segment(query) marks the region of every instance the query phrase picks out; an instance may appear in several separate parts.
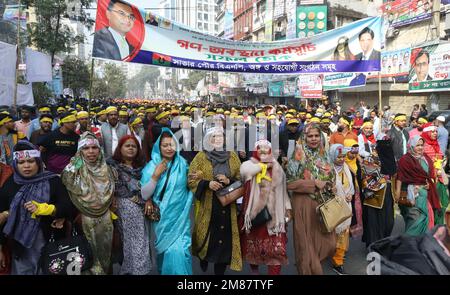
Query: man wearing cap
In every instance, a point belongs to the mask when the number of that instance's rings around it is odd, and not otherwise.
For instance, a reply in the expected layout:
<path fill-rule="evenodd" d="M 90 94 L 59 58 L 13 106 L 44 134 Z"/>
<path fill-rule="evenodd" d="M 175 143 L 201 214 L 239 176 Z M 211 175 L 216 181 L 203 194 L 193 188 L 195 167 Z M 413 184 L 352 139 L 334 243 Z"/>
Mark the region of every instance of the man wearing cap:
<path fill-rule="evenodd" d="M 69 112 L 65 112 L 61 117 L 60 123 L 61 127 L 48 134 L 41 142 L 40 149 L 44 156 L 45 163 L 48 170 L 57 174 L 60 174 L 69 163 L 71 158 L 76 154 L 78 145 L 79 135 L 75 133 L 77 120 L 76 116 Z"/>
<path fill-rule="evenodd" d="M 20 114 L 21 120 L 16 121 L 15 123 L 15 127 L 17 131 L 22 133 L 24 134 L 28 134 L 28 130 L 31 124 L 31 116 L 32 108 L 29 106 L 23 106 L 21 109 Z"/>
<path fill-rule="evenodd" d="M 166 127 L 170 128 L 170 111 L 163 111 L 156 115 L 155 120 L 156 118 L 157 123 L 153 125 L 152 131 L 153 137 L 153 143 L 157 142 L 156 141 L 159 137 L 161 133 L 161 129 L 164 127 Z"/>
<path fill-rule="evenodd" d="M 128 113 L 127 111 L 122 109 L 122 110 L 119 111 L 119 122 L 125 125 L 128 125 L 129 117 Z"/>
<path fill-rule="evenodd" d="M 86 111 L 81 111 L 77 113 L 77 115 L 78 125 L 75 131 L 76 134 L 80 135 L 87 131 L 93 132 L 95 136 L 96 136 L 102 146 L 103 142 L 100 129 L 94 125 L 89 126 L 89 113 Z"/>
<path fill-rule="evenodd" d="M 30 141 L 32 143 L 37 146 L 41 146 L 40 145 L 43 140 L 52 130 L 51 130 L 53 122 L 53 118 L 51 115 L 47 114 L 44 114 L 39 117 L 40 122 L 40 129 L 34 131 L 31 136 Z"/>
<path fill-rule="evenodd" d="M 292 154 L 295 148 L 295 143 L 300 137 L 301 133 L 298 129 L 300 122 L 298 119 L 292 118 L 287 121 L 287 125 L 286 129 L 280 135 L 280 142 L 281 158 L 283 166 L 286 165 Z"/>
<path fill-rule="evenodd" d="M 101 110 L 97 113 L 96 118 L 97 123 L 95 125 L 100 128 L 104 123 L 107 123 L 107 117 L 106 110 L 104 109 L 102 110 Z"/>
<path fill-rule="evenodd" d="M 132 118 L 131 119 L 129 125 L 130 133 L 136 137 L 142 149 L 142 140 L 144 137 L 144 133 L 143 122 L 141 118 L 137 116 Z"/>
<path fill-rule="evenodd" d="M 17 142 L 22 139 L 26 139 L 26 136 L 21 132 L 16 131 L 14 122 L 12 116 L 8 113 L 0 113 L 0 162 L 4 163 L 8 165 L 11 165 L 13 161 L 13 149 Z"/>
<path fill-rule="evenodd" d="M 418 118 L 416 122 L 416 127 L 412 129 L 407 133 L 409 133 L 409 137 L 412 138 L 417 135 L 421 135 L 421 134 L 423 130 L 423 125 L 429 122 L 428 121 L 426 118 L 421 118 L 423 117 L 419 118 Z M 408 131 L 408 129 L 406 128 L 404 129 Z"/>
<path fill-rule="evenodd" d="M 406 115 L 400 113 L 395 115 L 394 119 L 394 123 L 390 130 L 387 132 L 387 136 L 391 139 L 394 155 L 397 164 L 400 158 L 407 152 L 407 143 L 409 139 L 409 133 L 405 130 L 406 124 Z"/>
<path fill-rule="evenodd" d="M 40 122 L 38 117 L 31 121 L 31 126 L 30 124 L 27 134 L 26 132 L 26 137 L 31 138 L 31 134 L 36 130 L 40 129 Z M 51 116 L 51 110 L 50 106 L 46 105 L 43 105 L 38 108 L 39 117 L 41 114 L 50 114 Z M 52 130 L 54 130 L 58 128 L 58 122 L 55 120 L 54 119 L 52 126 Z"/>
<path fill-rule="evenodd" d="M 104 144 L 103 147 L 105 153 L 105 157 L 108 158 L 112 157 L 120 139 L 124 136 L 130 133 L 128 126 L 119 122 L 118 112 L 117 107 L 111 106 L 106 109 L 107 119 L 106 123 L 102 124 L 101 128 L 101 132 Z"/>
<path fill-rule="evenodd" d="M 435 123 L 438 128 L 438 135 L 437 140 L 439 144 L 441 151 L 444 155 L 446 155 L 449 133 L 447 129 L 445 127 L 445 121 L 446 121 L 444 116 L 438 116 L 435 121 Z"/>
<path fill-rule="evenodd" d="M 351 131 L 351 119 L 345 116 L 342 116 L 338 123 L 338 126 L 337 131 L 332 134 L 329 141 L 330 145 L 337 144 L 344 144 L 344 140 L 347 139 L 352 139 L 356 141 L 358 140 L 356 134 Z"/>

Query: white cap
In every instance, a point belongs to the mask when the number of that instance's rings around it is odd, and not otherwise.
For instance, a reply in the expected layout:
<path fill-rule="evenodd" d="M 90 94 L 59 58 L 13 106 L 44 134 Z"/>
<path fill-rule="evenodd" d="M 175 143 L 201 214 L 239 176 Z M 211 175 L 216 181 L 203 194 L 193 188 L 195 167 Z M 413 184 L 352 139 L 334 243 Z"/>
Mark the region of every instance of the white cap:
<path fill-rule="evenodd" d="M 441 122 L 444 122 L 445 124 L 445 120 L 446 121 L 444 116 L 439 116 L 435 119 Z"/>

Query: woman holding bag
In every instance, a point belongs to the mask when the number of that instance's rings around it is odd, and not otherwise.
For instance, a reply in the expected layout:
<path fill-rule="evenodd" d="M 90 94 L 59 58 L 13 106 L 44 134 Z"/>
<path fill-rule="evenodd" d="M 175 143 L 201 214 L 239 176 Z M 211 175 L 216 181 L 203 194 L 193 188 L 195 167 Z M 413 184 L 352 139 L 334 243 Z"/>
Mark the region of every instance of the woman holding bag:
<path fill-rule="evenodd" d="M 281 272 L 281 266 L 288 264 L 287 252 L 286 249 L 287 243 L 286 224 L 291 218 L 291 205 L 286 186 L 286 176 L 281 166 L 274 158 L 272 154 L 271 143 L 266 140 L 261 140 L 256 143 L 252 158 L 242 164 L 240 169 L 241 177 L 245 183 L 245 191 L 243 199 L 243 205 L 239 221 L 239 227 L 241 230 L 241 243 L 243 259 L 249 263 L 253 273 L 259 274 L 258 265 L 268 265 L 268 275 L 279 275 Z M 270 220 L 260 225 L 253 225 L 255 219 L 266 207 L 270 215 Z"/>
<path fill-rule="evenodd" d="M 207 130 L 204 141 L 204 151 L 199 152 L 191 163 L 189 173 L 190 177 L 189 187 L 196 197 L 195 206 L 193 240 L 193 254 L 199 258 L 201 270 L 206 271 L 209 263 L 214 263 L 214 274 L 223 275 L 228 264 L 232 270 L 238 271 L 242 270 L 242 261 L 237 218 L 237 207 L 235 203 L 223 206 L 218 199 L 217 192 L 223 188 L 228 186 L 240 178 L 239 168 L 240 162 L 238 155 L 232 151 L 224 151 L 224 130 L 220 127 L 214 127 Z"/>
<path fill-rule="evenodd" d="M 191 241 L 191 234 L 190 211 L 193 197 L 187 186 L 188 165 L 186 161 L 180 154 L 180 148 L 176 138 L 169 128 L 162 128 L 161 135 L 153 146 L 151 157 L 152 160 L 143 168 L 141 183 L 142 187 L 141 191 L 143 199 L 147 201 L 146 206 L 147 213 L 151 215 L 158 207 L 160 216 L 159 220 L 154 220 L 152 227 L 154 229 L 156 238 L 155 244 L 155 248 L 157 255 L 157 260 L 158 270 L 161 275 L 192 275 L 192 260 L 190 251 Z"/>
<path fill-rule="evenodd" d="M 320 195 L 326 188 L 334 183 L 335 174 L 327 152 L 325 149 L 325 139 L 321 132 L 320 126 L 315 123 L 310 123 L 304 130 L 301 144 L 297 143 L 296 149 L 288 164 L 286 173 L 288 182 L 287 189 L 292 192 L 291 203 L 292 203 L 294 226 L 294 245 L 297 269 L 298 273 L 302 275 L 323 274 L 321 261 L 334 254 L 336 243 L 335 232 L 325 233 L 322 226 L 317 213 L 317 208 L 322 201 Z"/>

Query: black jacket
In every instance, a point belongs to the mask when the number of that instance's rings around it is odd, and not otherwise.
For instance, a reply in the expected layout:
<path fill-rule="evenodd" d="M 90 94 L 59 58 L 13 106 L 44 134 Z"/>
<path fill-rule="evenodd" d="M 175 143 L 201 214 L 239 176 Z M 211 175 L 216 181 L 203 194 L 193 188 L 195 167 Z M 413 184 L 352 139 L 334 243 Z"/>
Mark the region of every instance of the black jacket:
<path fill-rule="evenodd" d="M 395 159 L 398 164 L 399 159 L 404 155 L 403 150 L 403 138 L 402 133 L 403 133 L 406 139 L 406 143 L 408 142 L 409 138 L 409 133 L 404 129 L 400 131 L 394 126 L 392 126 L 390 130 L 389 130 L 387 134 L 388 136 L 391 140 Z"/>

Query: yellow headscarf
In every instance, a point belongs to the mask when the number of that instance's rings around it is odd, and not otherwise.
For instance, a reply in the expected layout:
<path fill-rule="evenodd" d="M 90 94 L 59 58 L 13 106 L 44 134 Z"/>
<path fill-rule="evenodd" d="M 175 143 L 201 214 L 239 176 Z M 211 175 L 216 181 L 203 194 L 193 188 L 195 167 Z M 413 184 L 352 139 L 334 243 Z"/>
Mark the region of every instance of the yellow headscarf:
<path fill-rule="evenodd" d="M 348 158 L 348 153 L 349 155 L 348 151 L 347 154 L 345 158 L 345 163 L 347 163 L 347 164 L 354 174 L 355 173 L 356 173 L 358 169 L 357 164 L 357 157 L 356 157 L 353 159 L 352 160 Z M 356 140 L 352 139 L 345 139 L 344 142 L 344 148 L 349 149 L 356 145 L 358 145 L 358 143 Z"/>

